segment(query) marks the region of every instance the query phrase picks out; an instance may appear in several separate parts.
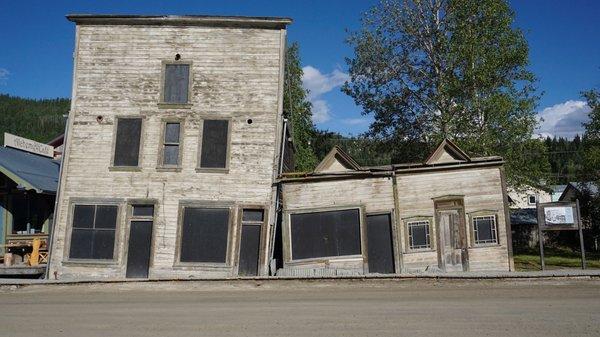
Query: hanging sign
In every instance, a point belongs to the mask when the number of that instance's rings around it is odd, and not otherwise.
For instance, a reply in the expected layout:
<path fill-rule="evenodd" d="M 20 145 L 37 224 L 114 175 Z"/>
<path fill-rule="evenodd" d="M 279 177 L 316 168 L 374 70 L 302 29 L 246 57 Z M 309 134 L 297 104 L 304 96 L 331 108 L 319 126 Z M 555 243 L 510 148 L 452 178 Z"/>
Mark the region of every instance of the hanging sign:
<path fill-rule="evenodd" d="M 54 157 L 54 147 L 46 144 L 41 143 L 25 138 L 21 137 L 8 133 L 4 133 L 4 143 L 5 147 L 9 147 L 32 153 L 52 158 Z"/>

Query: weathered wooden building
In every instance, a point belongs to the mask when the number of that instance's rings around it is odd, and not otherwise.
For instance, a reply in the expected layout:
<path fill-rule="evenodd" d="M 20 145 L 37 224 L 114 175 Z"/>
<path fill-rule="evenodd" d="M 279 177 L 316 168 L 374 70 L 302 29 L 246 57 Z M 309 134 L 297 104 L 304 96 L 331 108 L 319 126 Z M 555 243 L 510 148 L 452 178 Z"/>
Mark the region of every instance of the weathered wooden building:
<path fill-rule="evenodd" d="M 311 174 L 281 174 L 293 168 L 293 145 L 281 114 L 287 18 L 183 16 L 124 16 L 72 15 L 67 18 L 76 23 L 72 104 L 66 133 L 49 270 L 49 278 L 115 279 L 128 277 L 157 278 L 205 278 L 260 275 L 328 275 L 376 273 L 396 273 L 436 269 L 447 271 L 511 269 L 510 229 L 501 157 L 471 158 L 449 141 L 444 141 L 425 163 L 363 168 L 339 148 L 335 148 Z"/>
<path fill-rule="evenodd" d="M 49 278 L 199 277 L 219 277 L 268 274 L 268 243 L 275 217 L 276 190 L 274 183 L 279 173 L 283 129 L 282 108 L 283 71 L 287 18 L 191 16 L 151 16 L 71 15 L 67 19 L 76 23 L 72 104 L 68 123 L 49 273 Z"/>
<path fill-rule="evenodd" d="M 361 167 L 339 148 L 334 148 L 311 174 L 285 174 L 281 180 L 284 210 L 282 231 L 283 265 L 277 275 L 338 275 L 380 273 L 397 273 L 427 271 L 465 271 L 512 270 L 512 254 L 506 188 L 503 176 L 503 160 L 499 157 L 471 158 L 450 141 L 445 140 L 424 163 L 405 164 L 377 167 Z"/>

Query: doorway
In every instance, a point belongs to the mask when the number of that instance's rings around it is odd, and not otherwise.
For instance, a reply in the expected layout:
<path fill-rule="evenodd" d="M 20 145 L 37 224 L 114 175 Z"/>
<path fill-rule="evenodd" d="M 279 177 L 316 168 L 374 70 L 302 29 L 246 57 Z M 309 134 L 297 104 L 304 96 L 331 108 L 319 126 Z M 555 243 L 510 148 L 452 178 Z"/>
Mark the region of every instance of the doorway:
<path fill-rule="evenodd" d="M 262 229 L 264 221 L 264 210 L 260 209 L 243 209 L 242 220 L 239 257 L 238 275 L 243 276 L 257 276 L 259 273 L 260 250 Z"/>
<path fill-rule="evenodd" d="M 391 221 L 391 214 L 385 214 L 367 215 L 367 239 L 368 263 L 369 273 L 391 274 L 395 273 Z"/>
<path fill-rule="evenodd" d="M 468 271 L 469 267 L 466 233 L 466 228 L 463 204 L 461 199 L 441 202 L 436 204 L 438 263 L 438 268 L 446 272 Z"/>
<path fill-rule="evenodd" d="M 126 276 L 128 278 L 148 278 L 149 272 L 151 249 L 154 206 L 150 205 L 144 205 L 142 206 L 132 206 L 132 219 L 130 222 L 130 228 L 128 250 Z"/>

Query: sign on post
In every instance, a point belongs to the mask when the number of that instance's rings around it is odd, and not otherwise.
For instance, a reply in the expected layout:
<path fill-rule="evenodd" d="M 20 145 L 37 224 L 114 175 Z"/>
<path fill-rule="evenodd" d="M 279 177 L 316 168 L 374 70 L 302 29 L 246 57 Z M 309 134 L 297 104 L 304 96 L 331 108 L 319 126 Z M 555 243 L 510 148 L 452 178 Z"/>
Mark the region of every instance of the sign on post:
<path fill-rule="evenodd" d="M 9 147 L 32 153 L 52 158 L 54 157 L 54 147 L 46 144 L 41 143 L 25 138 L 4 132 L 4 143 L 5 147 Z"/>
<path fill-rule="evenodd" d="M 573 230 L 578 230 L 579 232 L 581 253 L 582 269 L 586 269 L 586 265 L 585 250 L 583 238 L 582 224 L 580 215 L 579 200 L 575 202 L 561 202 L 539 203 L 537 205 L 538 228 L 540 251 L 540 257 L 542 270 L 545 270 L 544 241 L 543 232 L 546 231 Z"/>

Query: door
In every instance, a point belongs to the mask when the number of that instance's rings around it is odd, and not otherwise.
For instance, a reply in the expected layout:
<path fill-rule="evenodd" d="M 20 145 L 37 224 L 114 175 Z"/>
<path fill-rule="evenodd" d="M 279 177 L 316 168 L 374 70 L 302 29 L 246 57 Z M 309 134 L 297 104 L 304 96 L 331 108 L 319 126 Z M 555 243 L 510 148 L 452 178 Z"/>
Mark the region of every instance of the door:
<path fill-rule="evenodd" d="M 131 221 L 130 226 L 130 230 L 128 252 L 126 276 L 128 278 L 147 278 L 150 260 L 152 232 L 152 221 Z"/>
<path fill-rule="evenodd" d="M 395 273 L 391 223 L 391 214 L 380 214 L 378 215 L 367 215 L 367 244 L 369 273 L 391 274 Z"/>
<path fill-rule="evenodd" d="M 259 255 L 260 245 L 261 225 L 242 225 L 239 262 L 239 267 L 238 274 L 241 276 L 254 276 L 258 275 Z"/>
<path fill-rule="evenodd" d="M 438 248 L 439 268 L 445 271 L 466 271 L 468 267 L 468 259 L 466 246 L 465 227 L 461 218 L 461 212 L 458 210 L 446 210 L 438 212 L 438 233 L 439 243 Z"/>

